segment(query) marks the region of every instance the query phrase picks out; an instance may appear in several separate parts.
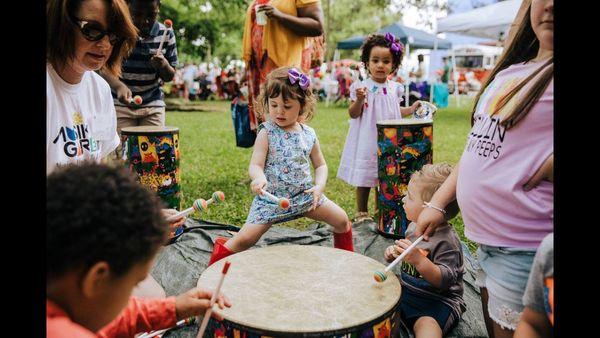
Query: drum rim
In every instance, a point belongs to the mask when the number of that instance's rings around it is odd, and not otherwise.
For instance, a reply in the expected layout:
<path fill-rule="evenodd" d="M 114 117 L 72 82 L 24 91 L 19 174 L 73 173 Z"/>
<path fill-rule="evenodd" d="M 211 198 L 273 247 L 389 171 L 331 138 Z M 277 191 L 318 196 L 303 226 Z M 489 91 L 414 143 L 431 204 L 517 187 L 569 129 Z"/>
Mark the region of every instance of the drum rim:
<path fill-rule="evenodd" d="M 120 130 L 122 135 L 150 135 L 171 134 L 179 134 L 179 128 L 170 126 L 133 126 L 131 127 L 124 127 Z M 139 130 L 146 127 L 160 128 L 164 128 L 164 130 L 150 130 L 152 131 L 144 130 Z"/>
<path fill-rule="evenodd" d="M 393 276 L 399 284 L 399 293 L 397 302 L 393 304 L 390 308 L 381 314 L 373 318 L 357 324 L 343 328 L 333 329 L 325 329 L 317 331 L 311 331 L 307 330 L 301 331 L 278 331 L 272 328 L 267 328 L 251 323 L 244 324 L 227 318 L 225 314 L 222 314 L 223 318 L 223 322 L 228 324 L 233 328 L 253 333 L 276 337 L 286 336 L 297 337 L 326 337 L 334 335 L 345 334 L 357 331 L 357 330 L 372 326 L 391 316 L 399 307 L 402 293 L 402 286 L 398 276 L 394 274 Z M 292 244 L 287 246 L 307 247 L 306 245 Z M 364 258 L 367 258 L 376 262 L 381 263 L 368 256 L 360 255 Z M 256 251 L 270 247 L 269 246 L 255 249 Z M 197 287 L 202 276 L 203 272 L 197 282 Z M 316 246 L 319 248 L 328 248 L 321 246 Z M 234 254 L 235 255 L 245 252 L 245 251 Z"/>
<path fill-rule="evenodd" d="M 285 332 L 249 327 L 224 318 L 221 322 L 229 326 L 234 329 L 242 330 L 246 332 L 264 336 L 279 337 L 327 337 L 347 334 L 359 331 L 379 323 L 387 318 L 393 316 L 394 312 L 398 311 L 400 305 L 401 297 L 393 307 L 381 315 L 373 319 L 361 324 L 346 328 L 324 331 L 298 331 L 294 332 L 286 331 Z M 211 317 L 210 321 L 218 321 Z"/>
<path fill-rule="evenodd" d="M 377 126 L 386 127 L 402 126 L 400 127 L 408 126 L 422 126 L 433 125 L 433 120 L 423 119 L 424 120 L 414 119 L 387 119 L 385 120 L 378 120 L 376 123 Z"/>

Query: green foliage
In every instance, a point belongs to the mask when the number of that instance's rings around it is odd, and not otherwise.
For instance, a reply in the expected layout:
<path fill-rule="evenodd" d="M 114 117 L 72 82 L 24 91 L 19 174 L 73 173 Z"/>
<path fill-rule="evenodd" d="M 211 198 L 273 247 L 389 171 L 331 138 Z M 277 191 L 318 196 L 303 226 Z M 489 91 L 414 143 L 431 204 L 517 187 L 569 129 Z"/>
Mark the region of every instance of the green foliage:
<path fill-rule="evenodd" d="M 350 37 L 372 33 L 384 26 L 400 20 L 402 15 L 385 9 L 390 5 L 391 0 L 324 0 L 321 2 L 325 16 L 327 48 L 327 59 L 331 59 L 337 43 L 339 41 Z M 345 52 L 342 57 L 356 57 L 356 52 Z"/>
<path fill-rule="evenodd" d="M 331 59 L 336 46 L 339 41 L 352 37 L 366 35 L 375 32 L 381 28 L 393 23 L 401 21 L 405 9 L 409 7 L 415 7 L 421 9 L 419 21 L 426 25 L 431 26 L 436 17 L 436 13 L 447 7 L 445 0 L 321 0 L 325 17 L 327 37 L 327 58 Z M 341 52 L 341 58 L 346 58 L 359 59 L 359 51 L 355 50 L 345 50 Z"/>
<path fill-rule="evenodd" d="M 169 18 L 173 21 L 178 47 L 178 51 L 181 61 L 192 60 L 198 62 L 208 57 L 217 57 L 221 59 L 232 58 L 239 58 L 241 54 L 241 44 L 245 11 L 248 5 L 246 0 L 162 0 L 160 14 L 162 20 Z"/>
<path fill-rule="evenodd" d="M 222 60 L 237 59 L 241 58 L 241 46 L 246 10 L 253 0 L 162 0 L 160 15 L 162 20 L 169 18 L 173 21 L 181 61 L 191 60 L 198 62 L 210 57 L 217 57 Z M 321 4 L 324 14 L 327 45 L 327 59 L 331 59 L 333 52 L 338 41 L 354 36 L 372 33 L 387 25 L 401 20 L 403 10 L 410 6 L 423 8 L 422 21 L 426 24 L 431 25 L 438 10 L 446 8 L 445 0 L 321 0 Z M 358 51 L 342 51 L 342 58 L 351 58 L 358 59 Z"/>

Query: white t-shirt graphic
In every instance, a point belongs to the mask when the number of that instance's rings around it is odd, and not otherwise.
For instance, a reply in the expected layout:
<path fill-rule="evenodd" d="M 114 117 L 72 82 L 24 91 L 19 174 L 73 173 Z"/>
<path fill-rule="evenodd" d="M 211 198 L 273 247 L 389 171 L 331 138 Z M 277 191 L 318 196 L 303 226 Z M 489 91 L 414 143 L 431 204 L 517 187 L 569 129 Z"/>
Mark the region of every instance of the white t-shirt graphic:
<path fill-rule="evenodd" d="M 76 84 L 70 84 L 64 81 L 56 72 L 51 65 L 47 63 L 47 94 L 46 98 L 47 114 L 46 146 L 47 176 L 58 166 L 90 160 L 99 161 L 118 146 L 120 140 L 116 130 L 116 113 L 108 83 L 97 74 L 91 71 L 85 72 L 80 83 Z"/>

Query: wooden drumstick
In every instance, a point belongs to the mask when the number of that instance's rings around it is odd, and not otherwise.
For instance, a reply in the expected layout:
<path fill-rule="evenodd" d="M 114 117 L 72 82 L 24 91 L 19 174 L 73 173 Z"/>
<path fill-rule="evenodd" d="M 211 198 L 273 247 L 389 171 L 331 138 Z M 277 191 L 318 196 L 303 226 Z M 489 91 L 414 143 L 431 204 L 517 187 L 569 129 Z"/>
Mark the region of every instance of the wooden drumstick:
<path fill-rule="evenodd" d="M 264 196 L 271 201 L 279 205 L 280 208 L 286 210 L 284 209 L 288 209 L 290 206 L 290 201 L 286 198 L 282 197 L 280 198 L 273 195 L 261 188 L 262 189 L 260 189 L 263 195 Z"/>
<path fill-rule="evenodd" d="M 206 311 L 203 318 L 197 338 L 202 338 L 207 326 L 209 320 L 212 313 L 212 309 L 220 292 L 221 287 L 230 265 L 230 261 L 226 261 L 223 268 L 221 276 L 216 289 L 211 298 L 210 303 L 210 307 Z"/>
<path fill-rule="evenodd" d="M 162 53 L 162 47 L 164 43 L 165 39 L 165 38 L 167 35 L 168 29 L 172 27 L 172 22 L 170 19 L 166 19 L 164 22 L 164 23 L 166 27 L 164 31 L 162 36 L 161 41 L 157 50 L 156 55 L 158 55 Z"/>
<path fill-rule="evenodd" d="M 196 317 L 190 317 L 185 319 L 184 319 L 177 322 L 176 325 L 168 328 L 143 334 L 137 337 L 138 338 L 149 338 L 157 336 L 162 334 L 169 330 L 183 326 L 188 325 L 194 324 L 196 321 Z"/>
<path fill-rule="evenodd" d="M 374 273 L 374 278 L 377 282 L 381 282 L 386 281 L 387 277 L 386 273 L 390 270 L 399 262 L 414 248 L 415 248 L 418 243 L 423 240 L 423 235 L 422 235 L 416 239 L 409 247 L 404 250 L 400 256 L 399 256 L 382 271 L 378 271 Z"/>
<path fill-rule="evenodd" d="M 180 218 L 188 215 L 196 211 L 205 211 L 211 203 L 215 203 L 215 204 L 223 202 L 225 199 L 225 194 L 221 191 L 215 191 L 212 196 L 209 200 L 200 199 L 194 200 L 192 207 L 184 210 L 167 218 L 167 222 L 172 222 Z"/>

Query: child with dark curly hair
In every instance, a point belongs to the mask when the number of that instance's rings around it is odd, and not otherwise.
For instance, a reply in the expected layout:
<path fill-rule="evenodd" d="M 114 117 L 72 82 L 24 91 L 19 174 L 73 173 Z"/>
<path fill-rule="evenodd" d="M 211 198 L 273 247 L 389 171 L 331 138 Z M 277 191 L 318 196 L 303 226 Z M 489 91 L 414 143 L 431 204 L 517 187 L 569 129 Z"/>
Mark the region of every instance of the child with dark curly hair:
<path fill-rule="evenodd" d="M 70 165 L 54 171 L 47 179 L 47 218 L 46 243 L 47 277 L 46 288 L 47 300 L 46 337 L 133 337 L 136 333 L 167 328 L 176 324 L 178 320 L 202 314 L 210 307 L 211 291 L 195 288 L 175 297 L 156 299 L 140 299 L 130 296 L 135 285 L 145 279 L 149 272 L 158 249 L 167 241 L 169 229 L 160 208 L 160 202 L 153 192 L 138 184 L 132 174 L 123 169 L 90 163 L 85 163 L 78 166 Z M 230 302 L 222 295 L 217 298 L 220 307 L 231 306 Z"/>
<path fill-rule="evenodd" d="M 273 224 L 282 222 L 305 216 L 317 221 L 324 221 L 333 227 L 334 247 L 353 251 L 352 232 L 351 224 L 344 210 L 323 195 L 327 179 L 327 166 L 314 129 L 303 123 L 312 117 L 315 104 L 315 99 L 308 76 L 299 72 L 296 68 L 282 67 L 270 72 L 258 98 L 259 113 L 268 115 L 269 119 L 260 125 L 249 169 L 252 191 L 257 194 L 252 204 L 246 223 L 236 235 L 228 241 L 223 238 L 217 238 L 209 264 L 229 255 L 252 247 Z M 289 199 L 291 206 L 287 209 L 282 209 L 274 202 L 263 196 L 262 188 L 270 194 Z M 311 163 L 315 170 L 315 181 L 314 185 L 311 173 Z"/>
<path fill-rule="evenodd" d="M 369 77 L 362 81 L 355 81 L 350 88 L 350 101 L 349 114 L 351 118 L 349 130 L 338 170 L 337 177 L 351 185 L 356 187 L 357 209 L 355 221 L 361 221 L 368 217 L 368 199 L 371 187 L 375 187 L 377 183 L 377 129 L 376 124 L 378 120 L 398 119 L 408 115 L 412 115 L 419 105 L 419 101 L 406 108 L 401 108 L 404 89 L 401 84 L 388 79 L 389 75 L 395 73 L 401 63 L 403 52 L 403 45 L 390 32 L 385 35 L 369 35 L 362 47 L 361 60 L 368 72 Z"/>

